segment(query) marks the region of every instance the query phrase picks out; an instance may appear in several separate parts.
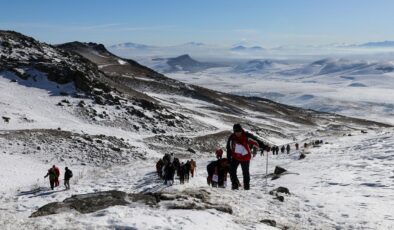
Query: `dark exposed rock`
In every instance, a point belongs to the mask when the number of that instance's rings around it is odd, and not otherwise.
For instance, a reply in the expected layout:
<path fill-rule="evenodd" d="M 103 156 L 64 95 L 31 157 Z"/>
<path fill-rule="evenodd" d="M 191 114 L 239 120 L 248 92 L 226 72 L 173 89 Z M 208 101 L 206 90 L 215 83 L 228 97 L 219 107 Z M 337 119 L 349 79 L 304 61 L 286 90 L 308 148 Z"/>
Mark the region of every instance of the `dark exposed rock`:
<path fill-rule="evenodd" d="M 66 199 L 62 202 L 56 202 L 50 203 L 39 208 L 36 212 L 32 213 L 30 217 L 38 217 L 70 211 L 76 211 L 80 213 L 89 213 L 104 209 L 112 206 L 123 205 L 128 205 L 135 202 L 142 203 L 151 207 L 157 207 L 160 202 L 164 203 L 163 205 L 169 209 L 187 209 L 196 210 L 215 209 L 222 212 L 232 214 L 232 208 L 227 204 L 214 204 L 209 201 L 209 194 L 206 190 L 190 191 L 184 191 L 181 193 L 148 193 L 144 194 L 140 193 L 128 194 L 124 192 L 112 190 L 114 191 L 108 191 L 77 195 L 75 195 Z"/>
<path fill-rule="evenodd" d="M 54 202 L 43 206 L 33 213 L 30 217 L 36 217 L 43 216 L 60 213 L 66 211 L 75 210 L 81 213 L 89 213 L 104 209 L 112 206 L 121 205 L 127 205 L 133 202 L 140 202 L 152 206 L 156 205 L 157 201 L 155 196 L 147 194 L 128 194 L 124 192 L 118 191 L 107 191 L 103 192 L 92 193 L 88 194 L 76 195 L 66 199 L 62 202 Z"/>
<path fill-rule="evenodd" d="M 106 100 L 101 96 L 96 96 L 94 97 L 95 103 L 96 103 L 100 105 L 105 105 L 106 104 Z"/>
<path fill-rule="evenodd" d="M 117 147 L 113 147 L 111 148 L 113 151 L 120 152 L 121 150 L 121 149 Z"/>
<path fill-rule="evenodd" d="M 280 195 L 278 195 L 273 199 L 276 199 L 280 201 L 280 202 L 284 202 L 284 197 Z"/>
<path fill-rule="evenodd" d="M 279 193 L 281 193 L 290 194 L 289 189 L 285 187 L 279 187 L 275 190 Z"/>
<path fill-rule="evenodd" d="M 276 227 L 276 221 L 274 220 L 268 219 L 264 219 L 260 221 L 260 222 L 273 227 Z"/>
<path fill-rule="evenodd" d="M 269 192 L 270 195 L 274 195 L 278 193 L 284 193 L 290 195 L 289 189 L 285 187 L 279 187 L 275 189 L 274 189 Z"/>
<path fill-rule="evenodd" d="M 191 148 L 188 148 L 187 151 L 192 153 L 195 154 L 197 152 Z"/>
<path fill-rule="evenodd" d="M 79 107 L 85 107 L 86 104 L 85 103 L 82 99 L 78 104 Z"/>
<path fill-rule="evenodd" d="M 277 166 L 276 165 L 274 172 L 274 174 L 279 175 L 287 171 L 287 170 L 281 167 Z"/>
<path fill-rule="evenodd" d="M 173 203 L 169 205 L 167 205 L 167 208 L 172 209 L 179 209 L 200 210 L 211 209 L 215 209 L 219 211 L 227 213 L 232 214 L 232 209 L 229 205 L 225 204 L 218 205 L 208 204 L 203 204 L 191 201 L 187 202 L 185 202 Z"/>
<path fill-rule="evenodd" d="M 8 123 L 9 122 L 11 118 L 10 117 L 2 116 L 2 118 L 4 121 L 4 122 Z"/>
<path fill-rule="evenodd" d="M 303 153 L 301 153 L 299 157 L 299 160 L 303 159 L 307 156 Z"/>

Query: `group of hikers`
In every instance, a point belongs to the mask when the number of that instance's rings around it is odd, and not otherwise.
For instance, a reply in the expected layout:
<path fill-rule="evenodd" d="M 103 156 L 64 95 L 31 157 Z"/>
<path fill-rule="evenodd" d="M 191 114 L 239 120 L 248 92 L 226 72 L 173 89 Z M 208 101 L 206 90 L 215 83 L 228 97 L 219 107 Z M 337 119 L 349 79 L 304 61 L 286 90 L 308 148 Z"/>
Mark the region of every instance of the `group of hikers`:
<path fill-rule="evenodd" d="M 264 151 L 268 153 L 271 152 L 272 152 L 273 155 L 279 155 L 279 151 L 283 154 L 284 154 L 286 150 L 287 155 L 288 154 L 290 154 L 290 150 L 291 150 L 290 144 L 288 144 L 287 143 L 286 148 L 284 144 L 280 149 L 279 146 L 275 146 L 269 147 L 271 146 L 266 145 L 264 149 L 261 150 L 261 155 L 264 156 Z M 296 143 L 296 150 L 298 150 L 298 143 Z"/>
<path fill-rule="evenodd" d="M 50 186 L 53 191 L 54 189 L 54 188 L 59 186 L 60 184 L 59 180 L 60 174 L 60 169 L 55 165 L 53 165 L 48 171 L 44 178 L 49 177 Z M 70 188 L 70 179 L 72 178 L 73 174 L 71 170 L 67 167 L 65 167 L 64 180 L 64 184 L 66 188 L 66 190 L 69 190 Z"/>
<path fill-rule="evenodd" d="M 216 160 L 211 162 L 207 166 L 208 175 L 207 180 L 208 185 L 215 187 L 221 187 L 223 188 L 227 186 L 227 174 L 230 173 L 231 184 L 231 188 L 236 191 L 241 185 L 240 181 L 238 180 L 237 173 L 238 166 L 241 165 L 243 177 L 243 187 L 246 191 L 250 189 L 250 178 L 249 167 L 252 156 L 256 156 L 258 149 L 263 157 L 265 150 L 267 153 L 272 152 L 272 155 L 279 155 L 279 149 L 283 155 L 285 152 L 289 155 L 291 149 L 290 144 L 284 145 L 280 148 L 277 146 L 271 146 L 267 143 L 264 142 L 252 134 L 243 129 L 240 124 L 234 124 L 233 128 L 233 132 L 228 138 L 226 147 L 227 151 L 227 158 L 223 158 L 223 151 L 221 148 L 216 150 Z M 317 146 L 322 144 L 324 140 L 314 140 L 309 143 L 304 143 L 304 148 L 308 148 L 310 146 Z M 299 151 L 299 143 L 295 143 L 295 149 Z"/>
<path fill-rule="evenodd" d="M 286 151 L 288 155 L 291 149 L 290 144 L 284 145 L 280 148 L 277 146 L 269 146 L 269 144 L 264 142 L 254 135 L 244 130 L 240 124 L 234 124 L 233 129 L 233 133 L 228 137 L 226 148 L 226 158 L 223 158 L 224 151 L 220 148 L 216 150 L 216 160 L 211 162 L 207 166 L 208 175 L 207 180 L 208 185 L 215 187 L 227 187 L 227 174 L 230 173 L 231 187 L 234 191 L 242 187 L 237 175 L 237 168 L 241 166 L 243 177 L 243 187 L 246 191 L 250 189 L 250 175 L 249 168 L 251 158 L 256 156 L 259 150 L 262 156 L 265 151 L 274 155 L 278 155 L 280 150 L 282 154 Z M 189 182 L 190 175 L 194 177 L 196 169 L 196 162 L 192 159 L 182 163 L 178 158 L 174 157 L 174 153 L 168 154 L 167 152 L 156 164 L 156 171 L 159 177 L 164 180 L 164 185 L 173 185 L 175 174 L 179 177 L 180 184 L 184 184 L 185 182 Z M 53 165 L 44 178 L 49 177 L 50 186 L 52 190 L 59 185 L 60 170 L 57 166 Z M 73 175 L 71 170 L 65 167 L 64 184 L 67 190 L 70 189 L 70 180 Z M 324 142 L 321 140 L 316 140 L 310 143 L 304 143 L 305 149 L 310 145 L 318 145 Z M 299 144 L 295 143 L 296 150 L 299 150 Z"/>
<path fill-rule="evenodd" d="M 250 190 L 250 177 L 249 168 L 252 155 L 256 156 L 258 150 L 263 151 L 268 145 L 252 134 L 244 130 L 240 124 L 234 124 L 233 128 L 233 132 L 228 138 L 226 147 L 227 151 L 226 158 L 223 158 L 223 150 L 221 149 L 216 150 L 216 156 L 217 160 L 210 163 L 207 167 L 208 174 L 207 181 L 208 185 L 211 185 L 215 187 L 227 187 L 227 174 L 229 171 L 231 183 L 231 187 L 234 191 L 240 188 L 241 184 L 237 176 L 237 170 L 239 166 L 241 166 L 243 177 L 243 186 L 245 190 Z"/>
<path fill-rule="evenodd" d="M 192 159 L 185 162 L 181 162 L 178 158 L 174 157 L 174 153 L 168 154 L 167 152 L 156 164 L 156 171 L 159 177 L 160 178 L 164 180 L 164 184 L 167 185 L 173 185 L 174 183 L 175 173 L 179 178 L 180 184 L 184 184 L 185 182 L 189 182 L 190 174 L 192 178 L 193 177 L 194 177 L 196 169 L 197 166 L 195 161 Z"/>

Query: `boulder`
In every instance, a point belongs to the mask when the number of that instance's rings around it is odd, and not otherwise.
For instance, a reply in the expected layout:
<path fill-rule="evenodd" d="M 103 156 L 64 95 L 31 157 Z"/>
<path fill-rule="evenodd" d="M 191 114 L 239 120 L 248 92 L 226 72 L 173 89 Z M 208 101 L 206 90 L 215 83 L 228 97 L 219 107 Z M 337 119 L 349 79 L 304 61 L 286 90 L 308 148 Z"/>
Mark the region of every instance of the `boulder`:
<path fill-rule="evenodd" d="M 274 220 L 268 219 L 264 219 L 259 222 L 262 223 L 263 223 L 270 226 L 275 227 L 276 227 L 276 221 Z"/>
<path fill-rule="evenodd" d="M 191 153 L 195 154 L 196 152 L 194 149 L 190 148 L 188 148 L 187 151 Z"/>
<path fill-rule="evenodd" d="M 280 202 L 284 202 L 284 197 L 280 195 L 278 195 L 273 199 L 276 199 L 280 201 Z"/>
<path fill-rule="evenodd" d="M 303 153 L 301 153 L 299 157 L 299 160 L 303 159 L 307 156 Z"/>
<path fill-rule="evenodd" d="M 276 166 L 274 170 L 274 174 L 277 175 L 279 175 L 287 171 L 287 170 L 281 167 L 277 166 Z"/>
<path fill-rule="evenodd" d="M 66 211 L 76 211 L 80 213 L 89 213 L 101 210 L 112 206 L 121 205 L 127 205 L 133 202 L 138 202 L 143 203 L 147 205 L 153 206 L 158 203 L 156 197 L 150 194 L 128 194 L 124 192 L 112 190 L 113 191 L 108 191 L 92 193 L 88 194 L 76 195 L 66 199 L 62 202 L 56 202 L 50 203 L 39 208 L 36 212 L 32 213 L 31 217 L 47 216 L 48 215 L 60 213 Z"/>

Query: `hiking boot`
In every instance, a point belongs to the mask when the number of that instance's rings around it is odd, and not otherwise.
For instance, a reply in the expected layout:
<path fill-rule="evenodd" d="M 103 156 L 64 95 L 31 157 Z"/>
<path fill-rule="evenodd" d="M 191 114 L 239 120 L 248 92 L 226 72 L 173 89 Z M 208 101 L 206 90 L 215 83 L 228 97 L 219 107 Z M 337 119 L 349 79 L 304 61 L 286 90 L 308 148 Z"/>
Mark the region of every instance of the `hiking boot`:
<path fill-rule="evenodd" d="M 239 189 L 238 186 L 232 186 L 232 190 L 238 190 Z"/>

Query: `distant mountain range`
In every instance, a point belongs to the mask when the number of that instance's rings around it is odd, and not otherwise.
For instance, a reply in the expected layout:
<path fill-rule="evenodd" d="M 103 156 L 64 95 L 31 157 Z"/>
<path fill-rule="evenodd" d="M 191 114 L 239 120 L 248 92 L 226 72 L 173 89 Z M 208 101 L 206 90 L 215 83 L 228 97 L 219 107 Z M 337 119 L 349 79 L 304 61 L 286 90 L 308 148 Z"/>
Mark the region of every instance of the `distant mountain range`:
<path fill-rule="evenodd" d="M 358 45 L 360 47 L 394 47 L 394 41 L 384 41 L 380 42 L 370 42 Z"/>
<path fill-rule="evenodd" d="M 260 47 L 261 46 L 256 46 L 248 47 L 241 45 L 237 45 L 239 46 L 236 46 L 230 49 L 232 51 L 236 51 L 240 52 L 239 51 L 243 52 L 252 51 L 264 51 L 264 48 Z"/>
<path fill-rule="evenodd" d="M 186 72 L 197 72 L 216 67 L 220 67 L 224 66 L 224 65 L 216 63 L 206 62 L 201 62 L 196 60 L 192 58 L 188 54 L 184 54 L 177 57 L 169 58 L 153 58 L 152 61 L 153 62 L 152 67 L 153 68 L 157 71 L 164 73 L 177 72 L 181 71 Z"/>

